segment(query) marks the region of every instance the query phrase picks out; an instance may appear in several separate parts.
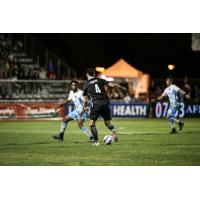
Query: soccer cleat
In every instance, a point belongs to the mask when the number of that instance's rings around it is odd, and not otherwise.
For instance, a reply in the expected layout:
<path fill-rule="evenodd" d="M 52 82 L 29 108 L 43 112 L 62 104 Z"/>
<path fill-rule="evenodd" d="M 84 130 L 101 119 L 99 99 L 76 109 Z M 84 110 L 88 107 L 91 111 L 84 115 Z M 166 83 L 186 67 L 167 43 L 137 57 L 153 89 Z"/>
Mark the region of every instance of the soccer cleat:
<path fill-rule="evenodd" d="M 182 122 L 180 122 L 178 123 L 179 127 L 179 131 L 181 131 L 183 129 L 184 125 L 184 123 Z"/>
<path fill-rule="evenodd" d="M 51 136 L 53 137 L 53 139 L 61 141 L 65 140 L 64 139 L 63 134 L 59 133 L 61 134 Z"/>
<path fill-rule="evenodd" d="M 89 142 L 94 142 L 95 141 L 93 137 L 94 136 L 90 136 L 89 138 Z"/>
<path fill-rule="evenodd" d="M 97 141 L 96 141 L 91 145 L 94 146 L 99 146 L 101 144 Z"/>
<path fill-rule="evenodd" d="M 169 133 L 172 134 L 176 134 L 177 132 L 175 128 L 172 128 L 171 132 Z"/>

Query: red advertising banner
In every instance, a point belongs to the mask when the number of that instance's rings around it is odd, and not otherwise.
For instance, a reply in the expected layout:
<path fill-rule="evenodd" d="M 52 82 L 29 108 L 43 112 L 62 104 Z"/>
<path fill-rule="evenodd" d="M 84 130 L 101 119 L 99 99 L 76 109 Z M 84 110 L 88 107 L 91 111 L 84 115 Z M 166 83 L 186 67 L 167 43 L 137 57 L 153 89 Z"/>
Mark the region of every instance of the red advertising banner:
<path fill-rule="evenodd" d="M 62 108 L 57 112 L 56 113 L 54 108 L 56 104 L 57 103 L 42 103 L 36 102 L 34 103 L 0 103 L 0 120 L 9 119 L 28 119 L 47 118 L 59 118 L 64 116 L 64 107 Z"/>

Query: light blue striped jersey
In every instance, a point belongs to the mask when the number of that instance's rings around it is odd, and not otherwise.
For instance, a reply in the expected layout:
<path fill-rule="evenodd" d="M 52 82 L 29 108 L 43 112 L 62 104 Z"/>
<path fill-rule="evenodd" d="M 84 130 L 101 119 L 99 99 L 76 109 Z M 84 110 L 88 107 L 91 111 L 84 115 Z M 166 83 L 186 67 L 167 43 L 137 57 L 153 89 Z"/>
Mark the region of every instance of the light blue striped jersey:
<path fill-rule="evenodd" d="M 83 110 L 83 91 L 79 89 L 75 92 L 72 90 L 70 92 L 68 98 L 69 101 L 73 101 L 74 104 L 76 109 L 78 112 L 82 112 Z"/>
<path fill-rule="evenodd" d="M 163 96 L 168 96 L 170 104 L 170 106 L 173 106 L 178 105 L 179 101 L 178 100 L 178 92 L 180 88 L 175 85 L 171 84 L 170 86 L 165 89 L 162 95 Z"/>

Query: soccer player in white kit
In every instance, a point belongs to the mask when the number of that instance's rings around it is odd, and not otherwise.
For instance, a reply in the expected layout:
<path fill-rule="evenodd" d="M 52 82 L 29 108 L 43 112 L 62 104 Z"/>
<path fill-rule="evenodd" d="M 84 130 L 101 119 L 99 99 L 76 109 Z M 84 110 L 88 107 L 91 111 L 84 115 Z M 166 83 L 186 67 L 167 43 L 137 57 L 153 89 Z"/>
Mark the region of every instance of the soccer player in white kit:
<path fill-rule="evenodd" d="M 180 131 L 183 129 L 184 125 L 185 124 L 177 119 L 176 118 L 176 113 L 178 112 L 179 106 L 178 93 L 179 93 L 184 96 L 188 99 L 190 99 L 190 96 L 186 94 L 187 93 L 175 85 L 173 83 L 173 79 L 172 77 L 168 77 L 166 80 L 166 83 L 167 87 L 164 91 L 162 95 L 156 99 L 152 99 L 151 101 L 153 102 L 158 101 L 162 99 L 167 96 L 169 98 L 170 106 L 167 113 L 167 117 L 171 126 L 172 129 L 170 133 L 173 134 L 177 133 L 175 126 L 175 122 L 176 123 L 179 125 L 179 129 Z"/>
<path fill-rule="evenodd" d="M 69 121 L 76 120 L 78 121 L 78 126 L 82 131 L 84 133 L 87 135 L 90 141 L 94 141 L 93 138 L 92 134 L 90 132 L 87 127 L 84 126 L 84 123 L 86 119 L 86 111 L 83 106 L 83 91 L 78 88 L 78 83 L 76 80 L 72 80 L 74 81 L 71 81 L 71 89 L 68 98 L 67 98 L 60 103 L 55 107 L 55 111 L 62 106 L 70 102 L 73 102 L 75 106 L 75 110 L 69 113 L 64 117 L 60 127 L 60 133 L 57 135 L 53 135 L 53 138 L 57 140 L 62 141 L 64 140 L 64 136 L 65 130 L 67 126 Z"/>

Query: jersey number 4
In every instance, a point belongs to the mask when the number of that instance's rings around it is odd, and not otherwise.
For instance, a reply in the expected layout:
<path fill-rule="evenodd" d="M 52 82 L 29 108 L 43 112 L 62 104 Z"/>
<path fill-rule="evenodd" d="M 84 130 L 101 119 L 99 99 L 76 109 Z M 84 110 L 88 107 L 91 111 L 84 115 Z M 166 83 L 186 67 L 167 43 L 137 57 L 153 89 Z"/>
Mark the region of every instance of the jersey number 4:
<path fill-rule="evenodd" d="M 95 85 L 95 89 L 96 93 L 101 93 L 101 91 L 98 85 L 96 83 Z"/>

